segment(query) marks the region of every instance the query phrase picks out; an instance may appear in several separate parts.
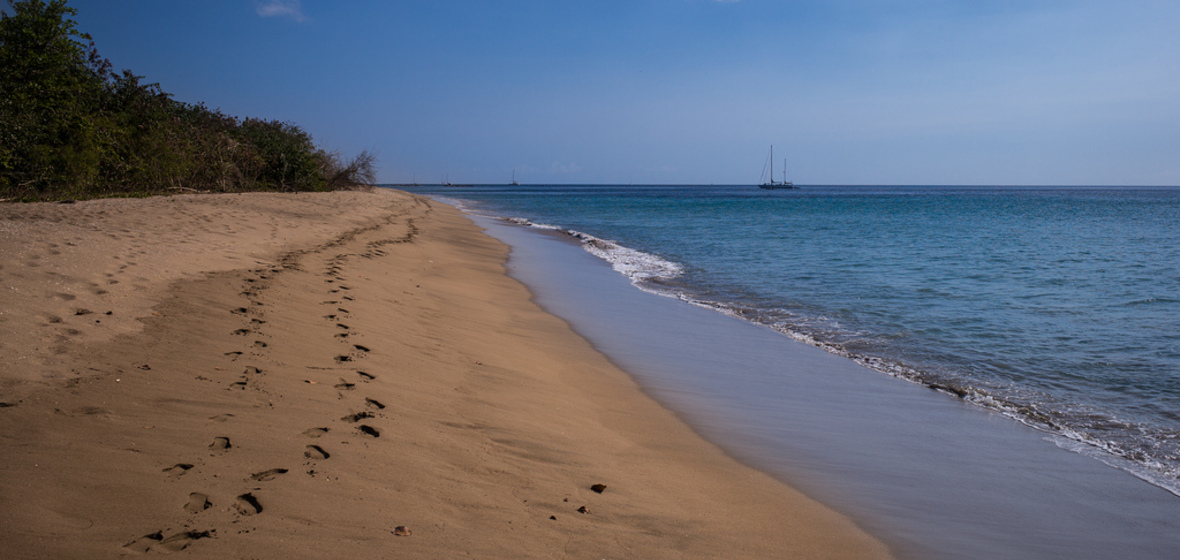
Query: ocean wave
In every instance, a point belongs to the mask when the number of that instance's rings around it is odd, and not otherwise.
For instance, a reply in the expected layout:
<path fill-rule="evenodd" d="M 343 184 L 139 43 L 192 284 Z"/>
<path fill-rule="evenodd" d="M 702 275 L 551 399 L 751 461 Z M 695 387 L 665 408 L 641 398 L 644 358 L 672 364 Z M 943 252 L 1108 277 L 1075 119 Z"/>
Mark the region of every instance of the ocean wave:
<path fill-rule="evenodd" d="M 1180 300 L 1166 297 L 1151 297 L 1147 298 L 1129 301 L 1121 304 L 1126 307 L 1145 306 L 1163 304 L 1171 304 L 1180 303 Z"/>
<path fill-rule="evenodd" d="M 583 249 L 609 263 L 615 271 L 629 278 L 633 284 L 641 285 L 655 281 L 669 281 L 683 274 L 683 266 L 652 254 L 630 248 L 613 241 L 604 239 L 585 233 L 549 224 L 538 223 L 522 218 L 507 218 L 506 221 L 516 224 L 544 230 L 560 232 L 580 241 Z"/>

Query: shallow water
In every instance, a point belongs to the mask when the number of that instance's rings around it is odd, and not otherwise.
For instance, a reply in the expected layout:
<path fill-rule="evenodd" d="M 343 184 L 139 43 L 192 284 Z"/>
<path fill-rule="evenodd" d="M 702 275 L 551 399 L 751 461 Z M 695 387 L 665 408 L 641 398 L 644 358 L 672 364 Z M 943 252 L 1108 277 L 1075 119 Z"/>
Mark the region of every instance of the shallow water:
<path fill-rule="evenodd" d="M 842 187 L 807 187 L 794 191 L 764 191 L 753 187 L 490 186 L 470 188 L 411 189 L 460 201 L 468 210 L 485 215 L 520 218 L 533 225 L 570 232 L 640 288 L 718 310 L 848 358 L 879 372 L 919 382 L 1060 437 L 1059 444 L 1121 468 L 1166 489 L 1180 491 L 1180 189 L 1154 188 Z"/>
<path fill-rule="evenodd" d="M 869 370 L 843 357 L 791 339 L 755 323 L 635 289 L 629 280 L 564 236 L 487 219 L 477 219 L 490 233 L 513 246 L 509 272 L 532 288 L 540 305 L 565 319 L 705 435 L 745 461 L 778 476 L 846 514 L 887 543 L 903 558 L 1022 559 L 1047 558 L 1168 558 L 1180 551 L 1180 497 L 1085 456 L 1060 449 L 1041 432 L 955 397 Z"/>

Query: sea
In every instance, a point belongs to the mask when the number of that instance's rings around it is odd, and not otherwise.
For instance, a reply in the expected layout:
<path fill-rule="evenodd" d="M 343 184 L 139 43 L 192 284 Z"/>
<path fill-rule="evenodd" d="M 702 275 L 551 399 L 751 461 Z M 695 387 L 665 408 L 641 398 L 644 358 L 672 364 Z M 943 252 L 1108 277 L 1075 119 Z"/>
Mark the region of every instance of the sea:
<path fill-rule="evenodd" d="M 1000 417 L 1062 454 L 1148 487 L 1158 508 L 1144 516 L 1166 515 L 1180 503 L 1180 187 L 801 186 L 790 190 L 768 190 L 746 185 L 478 185 L 397 187 L 448 202 L 489 223 L 556 238 L 598 259 L 631 289 L 734 321 L 874 374 L 940 395 L 940 401 L 986 419 Z M 1060 549 L 1000 549 L 977 553 L 979 542 L 954 538 L 943 544 L 926 546 L 950 528 L 913 529 L 885 504 L 857 519 L 910 557 L 1048 557 Z M 814 492 L 847 505 L 856 519 L 859 498 L 838 495 L 858 484 L 831 478 L 831 472 L 851 462 L 844 456 L 818 468 L 783 466 L 784 477 L 816 481 Z M 765 378 L 725 399 L 753 403 L 774 390 L 791 393 L 785 373 L 777 389 L 773 364 Z M 907 419 L 909 398 L 903 389 L 894 406 L 884 403 L 881 414 L 899 423 L 945 422 L 916 411 Z M 667 395 L 714 392 L 709 380 L 678 382 L 673 374 L 652 382 Z M 748 447 L 781 445 L 766 438 L 752 437 L 733 452 L 764 468 L 772 461 Z M 1166 537 L 1143 550 L 1143 557 L 1180 550 Z M 881 396 L 875 382 L 851 372 L 852 385 Z M 1078 534 L 1079 551 L 1104 551 Z M 727 439 L 725 427 L 705 426 L 700 431 Z M 1086 473 L 1075 485 L 1105 485 Z M 823 451 L 792 449 L 793 456 L 822 455 Z M 1060 528 L 1061 533 L 1090 531 L 1082 526 Z M 1092 501 L 1120 502 L 1100 492 Z M 879 496 L 881 502 L 898 503 L 896 494 Z M 1176 530 L 1170 521 L 1159 527 L 1163 533 Z"/>

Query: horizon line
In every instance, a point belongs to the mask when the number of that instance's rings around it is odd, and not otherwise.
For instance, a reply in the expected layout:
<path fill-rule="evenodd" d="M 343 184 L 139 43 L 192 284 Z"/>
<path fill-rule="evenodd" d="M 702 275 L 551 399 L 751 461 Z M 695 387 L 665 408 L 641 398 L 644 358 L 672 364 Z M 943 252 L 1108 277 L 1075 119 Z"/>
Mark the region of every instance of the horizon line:
<path fill-rule="evenodd" d="M 758 183 L 547 183 L 480 183 L 377 183 L 372 186 L 379 187 L 440 187 L 451 188 L 494 187 L 616 187 L 759 187 Z M 951 184 L 931 183 L 909 184 L 846 184 L 842 183 L 820 184 L 809 184 L 795 183 L 796 187 L 907 187 L 924 188 L 935 187 L 958 188 L 1129 188 L 1144 188 L 1169 189 L 1180 188 L 1180 185 L 1091 184 Z"/>

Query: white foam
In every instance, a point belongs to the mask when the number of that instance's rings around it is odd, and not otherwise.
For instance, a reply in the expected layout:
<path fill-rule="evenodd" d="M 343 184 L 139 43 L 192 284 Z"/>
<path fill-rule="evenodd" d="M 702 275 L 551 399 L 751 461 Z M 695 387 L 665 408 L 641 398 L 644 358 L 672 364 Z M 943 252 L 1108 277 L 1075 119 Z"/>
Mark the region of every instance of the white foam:
<path fill-rule="evenodd" d="M 601 239 L 588 234 L 569 230 L 570 235 L 581 240 L 586 251 L 610 263 L 614 270 L 628 277 L 634 283 L 653 280 L 669 280 L 680 276 L 684 269 L 679 265 L 651 254 L 629 248 L 612 241 Z"/>
<path fill-rule="evenodd" d="M 506 218 L 506 221 L 516 224 L 549 231 L 560 231 L 580 241 L 584 250 L 610 263 L 613 269 L 631 280 L 633 284 L 642 287 L 644 282 L 669 280 L 682 275 L 683 266 L 649 253 L 632 249 L 612 241 L 574 230 L 567 230 L 554 225 L 533 222 L 524 218 Z"/>
<path fill-rule="evenodd" d="M 1180 485 L 1173 473 L 1169 472 L 1167 466 L 1153 461 L 1146 464 L 1124 458 L 1106 443 L 1077 433 L 1070 433 L 1065 435 L 1051 434 L 1045 438 L 1062 448 L 1097 460 L 1107 465 L 1127 472 L 1148 483 L 1164 489 L 1176 496 L 1180 496 Z"/>

